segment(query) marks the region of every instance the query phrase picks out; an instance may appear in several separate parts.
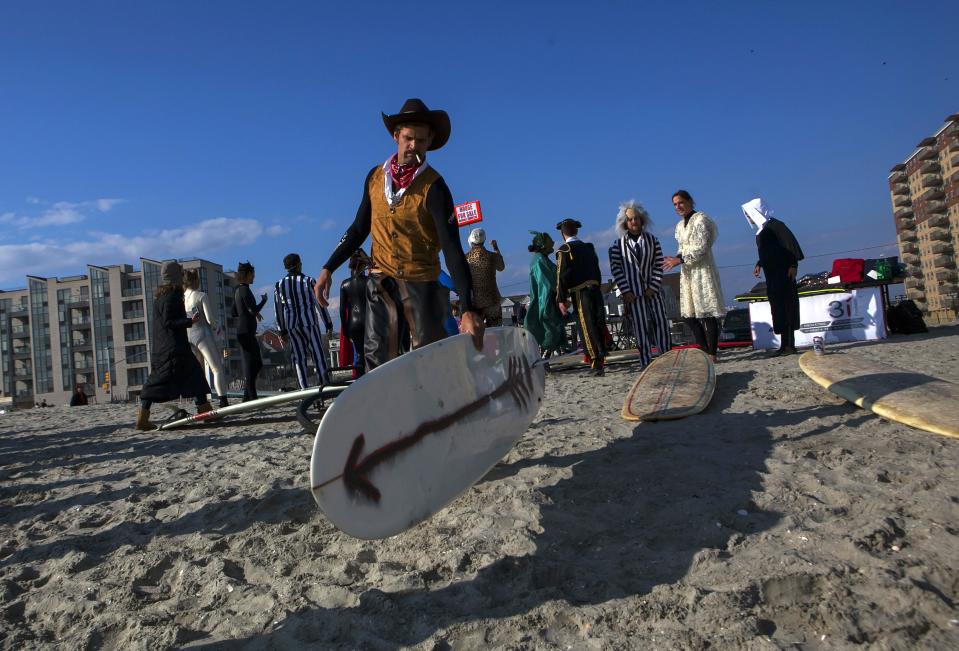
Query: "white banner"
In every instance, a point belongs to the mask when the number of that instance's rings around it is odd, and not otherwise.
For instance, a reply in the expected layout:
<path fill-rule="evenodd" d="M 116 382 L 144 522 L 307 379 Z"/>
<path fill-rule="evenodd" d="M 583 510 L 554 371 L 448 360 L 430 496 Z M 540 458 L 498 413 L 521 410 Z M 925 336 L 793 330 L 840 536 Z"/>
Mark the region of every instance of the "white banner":
<path fill-rule="evenodd" d="M 812 346 L 813 336 L 821 336 L 826 344 L 844 342 L 874 340 L 887 338 L 880 289 L 879 287 L 870 287 L 847 292 L 800 296 L 800 330 L 795 331 L 796 347 Z M 773 332 L 770 303 L 765 301 L 749 303 L 752 335 L 755 349 L 777 349 L 780 344 L 779 336 Z"/>

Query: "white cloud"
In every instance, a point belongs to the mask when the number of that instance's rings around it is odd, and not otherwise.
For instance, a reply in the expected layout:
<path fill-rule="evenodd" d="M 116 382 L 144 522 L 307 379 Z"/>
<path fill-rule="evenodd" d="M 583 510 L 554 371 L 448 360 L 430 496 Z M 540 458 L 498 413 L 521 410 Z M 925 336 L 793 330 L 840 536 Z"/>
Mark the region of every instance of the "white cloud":
<path fill-rule="evenodd" d="M 270 225 L 266 230 L 266 234 L 271 237 L 276 237 L 287 233 L 291 230 L 288 227 L 280 225 Z"/>
<path fill-rule="evenodd" d="M 40 215 L 21 215 L 11 212 L 7 212 L 0 215 L 0 223 L 9 224 L 20 230 L 57 226 L 61 226 L 84 221 L 90 211 L 108 212 L 117 205 L 126 200 L 117 198 L 102 198 L 89 201 L 75 202 L 62 201 L 51 204 L 36 197 L 28 197 L 26 201 L 31 205 L 39 205 L 48 206 Z"/>
<path fill-rule="evenodd" d="M 616 231 L 615 224 L 605 230 L 586 234 L 580 237 L 585 241 L 593 243 L 597 250 L 597 254 L 601 256 L 601 249 L 605 249 L 609 247 L 614 240 L 618 238 Z M 563 240 L 561 235 L 556 238 L 559 241 Z"/>
<path fill-rule="evenodd" d="M 336 221 L 332 219 L 328 218 L 323 220 L 319 228 L 324 231 L 333 229 L 336 225 Z"/>
<path fill-rule="evenodd" d="M 211 251 L 252 244 L 263 234 L 265 228 L 255 219 L 216 218 L 193 224 L 188 227 L 147 231 L 138 235 L 130 236 L 112 233 L 90 233 L 89 239 L 81 241 L 67 241 L 45 238 L 23 244 L 0 245 L 0 285 L 22 285 L 25 275 L 51 276 L 65 273 L 77 273 L 89 263 L 104 265 L 135 262 L 140 257 L 162 259 L 206 254 Z"/>
<path fill-rule="evenodd" d="M 97 209 L 101 212 L 108 212 L 117 205 L 125 202 L 125 199 L 113 198 L 102 198 L 95 201 Z"/>

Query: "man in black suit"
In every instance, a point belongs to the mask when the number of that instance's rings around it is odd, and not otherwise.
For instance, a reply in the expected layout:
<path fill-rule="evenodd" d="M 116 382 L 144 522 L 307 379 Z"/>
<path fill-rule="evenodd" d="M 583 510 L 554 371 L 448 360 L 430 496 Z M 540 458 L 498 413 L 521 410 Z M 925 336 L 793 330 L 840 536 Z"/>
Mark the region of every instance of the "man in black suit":
<path fill-rule="evenodd" d="M 557 251 L 557 303 L 561 312 L 565 315 L 569 308 L 570 297 L 584 341 L 586 352 L 591 359 L 591 375 L 604 376 L 605 343 L 604 339 L 605 325 L 605 307 L 601 290 L 601 274 L 597 255 L 592 244 L 581 241 L 577 236 L 581 223 L 572 219 L 564 219 L 556 225 L 566 241 Z"/>

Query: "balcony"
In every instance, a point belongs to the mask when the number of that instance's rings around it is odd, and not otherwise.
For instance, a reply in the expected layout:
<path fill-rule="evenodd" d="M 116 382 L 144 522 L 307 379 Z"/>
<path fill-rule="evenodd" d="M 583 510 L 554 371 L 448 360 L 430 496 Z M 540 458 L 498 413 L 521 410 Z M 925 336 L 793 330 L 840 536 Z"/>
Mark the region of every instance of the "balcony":
<path fill-rule="evenodd" d="M 920 198 L 925 202 L 936 200 L 942 200 L 945 196 L 942 187 L 934 187 L 926 191 Z"/>
<path fill-rule="evenodd" d="M 905 183 L 895 183 L 891 185 L 891 191 L 893 195 L 904 195 L 908 196 L 910 191 L 908 185 Z"/>
<path fill-rule="evenodd" d="M 952 283 L 956 281 L 956 271 L 953 269 L 948 269 L 942 268 L 935 270 L 934 275 L 935 279 L 940 283 Z"/>
<path fill-rule="evenodd" d="M 134 297 L 143 297 L 143 291 L 142 286 L 138 288 L 126 288 L 122 289 L 121 294 L 121 298 Z"/>
<path fill-rule="evenodd" d="M 906 289 L 921 291 L 924 289 L 924 281 L 920 278 L 913 278 L 911 277 L 906 279 L 903 283 Z"/>
<path fill-rule="evenodd" d="M 915 255 L 918 254 L 918 247 L 916 243 L 908 242 L 900 244 L 899 249 L 902 254 L 911 254 Z"/>
<path fill-rule="evenodd" d="M 918 149 L 917 155 L 916 155 L 919 160 L 927 160 L 938 159 L 938 153 L 936 149 L 930 146 L 925 146 Z"/>
<path fill-rule="evenodd" d="M 933 200 L 925 203 L 924 206 L 926 212 L 935 216 L 927 220 L 931 225 L 933 220 L 941 217 L 945 218 L 945 223 L 935 225 L 948 226 L 948 219 L 945 214 L 947 210 L 947 207 L 944 201 L 940 200 Z"/>
<path fill-rule="evenodd" d="M 956 167 L 959 166 L 959 154 L 958 154 L 954 156 L 953 156 L 950 162 L 952 167 Z"/>
<path fill-rule="evenodd" d="M 917 236 L 915 230 L 911 229 L 903 229 L 898 233 L 900 241 L 905 242 L 917 242 Z"/>
<path fill-rule="evenodd" d="M 938 290 L 940 297 L 950 296 L 955 297 L 957 293 L 957 288 L 956 284 L 952 283 L 947 283 L 939 286 Z"/>
<path fill-rule="evenodd" d="M 84 320 L 75 320 L 70 322 L 70 328 L 76 330 L 89 330 L 91 326 L 91 322 L 88 318 Z"/>
<path fill-rule="evenodd" d="M 938 160 L 931 160 L 921 164 L 920 171 L 925 174 L 941 174 L 941 166 Z"/>
<path fill-rule="evenodd" d="M 905 264 L 917 266 L 919 263 L 919 259 L 918 255 L 910 253 L 902 253 L 904 254 L 900 257 Z"/>
<path fill-rule="evenodd" d="M 923 274 L 921 267 L 917 266 L 906 266 L 905 275 L 909 277 L 920 279 L 922 278 Z"/>
<path fill-rule="evenodd" d="M 92 339 L 76 339 L 71 342 L 71 347 L 75 350 L 79 350 L 88 349 L 92 348 Z"/>
<path fill-rule="evenodd" d="M 942 177 L 938 174 L 924 174 L 921 178 L 920 183 L 921 187 L 928 188 L 941 186 L 943 183 Z"/>
<path fill-rule="evenodd" d="M 144 311 L 140 310 L 135 311 L 125 312 L 124 311 L 123 316 L 123 320 L 144 319 Z"/>
<path fill-rule="evenodd" d="M 947 229 L 943 228 L 931 228 L 928 232 L 929 237 L 931 240 L 935 240 L 947 242 L 951 242 L 951 234 Z"/>
<path fill-rule="evenodd" d="M 909 218 L 913 216 L 913 210 L 911 206 L 896 209 L 894 212 L 895 217 L 900 218 Z"/>
<path fill-rule="evenodd" d="M 90 373 L 94 371 L 94 366 L 92 361 L 90 362 L 83 362 L 74 364 L 74 371 L 78 373 Z"/>
<path fill-rule="evenodd" d="M 939 269 L 955 269 L 956 265 L 955 257 L 952 255 L 937 255 L 932 259 L 933 266 Z"/>
<path fill-rule="evenodd" d="M 911 197 L 907 195 L 896 195 L 893 201 L 893 205 L 898 208 L 911 207 L 912 204 Z"/>
<path fill-rule="evenodd" d="M 32 349 L 29 347 L 13 347 L 13 353 L 14 357 L 20 359 L 28 359 L 32 354 Z"/>
<path fill-rule="evenodd" d="M 14 371 L 14 376 L 18 378 L 32 378 L 32 370 L 27 368 L 16 368 Z"/>
<path fill-rule="evenodd" d="M 953 254 L 953 247 L 951 243 L 945 242 L 935 242 L 931 244 L 930 249 L 933 254 Z"/>

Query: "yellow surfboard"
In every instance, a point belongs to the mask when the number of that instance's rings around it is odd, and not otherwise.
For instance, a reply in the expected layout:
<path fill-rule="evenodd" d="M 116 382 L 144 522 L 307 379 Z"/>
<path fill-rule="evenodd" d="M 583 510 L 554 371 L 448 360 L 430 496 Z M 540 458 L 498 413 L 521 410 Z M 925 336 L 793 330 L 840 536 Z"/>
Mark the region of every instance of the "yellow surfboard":
<path fill-rule="evenodd" d="M 816 383 L 846 400 L 888 419 L 941 435 L 959 438 L 959 385 L 945 380 L 871 361 L 853 353 L 837 353 L 817 356 L 811 350 L 800 357 L 799 366 Z"/>
<path fill-rule="evenodd" d="M 678 419 L 699 413 L 707 406 L 715 390 L 716 380 L 714 365 L 706 354 L 695 348 L 672 350 L 657 358 L 646 368 L 627 393 L 621 414 L 624 419 L 630 421 L 649 421 Z"/>

